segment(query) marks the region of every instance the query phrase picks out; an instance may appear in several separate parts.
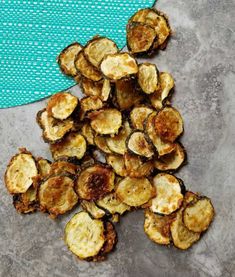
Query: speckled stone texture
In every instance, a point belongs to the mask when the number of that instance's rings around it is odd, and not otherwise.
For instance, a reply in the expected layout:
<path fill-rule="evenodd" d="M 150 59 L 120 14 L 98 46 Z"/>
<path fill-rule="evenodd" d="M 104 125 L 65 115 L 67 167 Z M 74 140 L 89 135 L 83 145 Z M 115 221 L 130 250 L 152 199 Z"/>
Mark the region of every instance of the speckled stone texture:
<path fill-rule="evenodd" d="M 235 167 L 235 99 L 234 95 L 235 83 L 234 52 L 235 38 L 234 34 L 235 20 L 235 0 L 192 0 L 182 1 L 159 0 L 156 6 L 169 15 L 174 34 L 165 52 L 160 53 L 153 59 L 161 71 L 168 71 L 172 73 L 176 81 L 176 89 L 172 104 L 181 111 L 185 122 L 185 132 L 181 140 L 187 149 L 189 163 L 176 175 L 184 180 L 187 188 L 203 193 L 212 198 L 216 211 L 216 217 L 210 229 L 197 244 L 187 251 L 181 251 L 174 248 L 167 248 L 156 245 L 147 238 L 143 231 L 143 211 L 134 212 L 125 216 L 117 226 L 119 238 L 116 251 L 110 255 L 107 261 L 100 263 L 90 263 L 79 261 L 67 249 L 63 242 L 63 229 L 66 223 L 75 211 L 56 220 L 51 220 L 44 214 L 39 213 L 23 216 L 18 214 L 13 208 L 11 196 L 9 196 L 1 179 L 0 194 L 0 277 L 7 277 L 53 277 L 87 277 L 100 276 L 104 277 L 123 276 L 138 277 L 171 276 L 175 277 L 196 276 L 235 276 Z M 45 105 L 45 101 L 29 105 L 0 111 L 0 130 L 1 134 L 0 171 L 2 177 L 9 158 L 16 152 L 18 147 L 25 146 L 35 154 L 51 159 L 47 145 L 42 142 L 40 129 L 35 122 L 35 113 Z M 75 87 L 72 91 L 76 94 L 78 90 Z"/>

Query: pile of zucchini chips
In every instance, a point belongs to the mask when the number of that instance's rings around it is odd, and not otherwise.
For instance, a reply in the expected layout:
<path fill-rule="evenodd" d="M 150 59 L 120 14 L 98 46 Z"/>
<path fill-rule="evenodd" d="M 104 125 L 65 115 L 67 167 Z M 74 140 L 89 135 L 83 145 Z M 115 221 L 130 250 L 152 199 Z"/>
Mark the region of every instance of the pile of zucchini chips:
<path fill-rule="evenodd" d="M 24 148 L 10 160 L 5 175 L 5 182 L 9 193 L 13 195 L 13 204 L 18 212 L 27 213 L 39 210 L 47 213 L 53 218 L 64 214 L 80 204 L 82 211 L 74 215 L 66 225 L 64 239 L 68 247 L 78 258 L 90 261 L 101 261 L 113 250 L 117 241 L 115 225 L 125 213 L 138 209 L 145 209 L 144 231 L 149 239 L 158 244 L 165 245 L 173 244 L 180 249 L 187 249 L 195 243 L 208 228 L 214 217 L 214 208 L 209 198 L 186 190 L 182 180 L 173 175 L 186 161 L 186 152 L 179 139 L 183 131 L 183 121 L 179 111 L 169 103 L 174 87 L 174 80 L 169 72 L 160 72 L 155 64 L 147 63 L 138 64 L 135 56 L 140 54 L 151 55 L 160 49 L 165 48 L 171 32 L 167 18 L 164 14 L 154 9 L 141 9 L 129 19 L 127 26 L 127 45 L 130 52 L 120 52 L 116 44 L 109 38 L 96 36 L 84 46 L 76 42 L 64 49 L 57 59 L 63 73 L 74 78 L 80 85 L 85 96 L 80 99 L 68 92 L 58 92 L 49 99 L 46 108 L 37 113 L 37 122 L 41 128 L 44 141 L 48 143 L 54 162 L 36 157 Z"/>

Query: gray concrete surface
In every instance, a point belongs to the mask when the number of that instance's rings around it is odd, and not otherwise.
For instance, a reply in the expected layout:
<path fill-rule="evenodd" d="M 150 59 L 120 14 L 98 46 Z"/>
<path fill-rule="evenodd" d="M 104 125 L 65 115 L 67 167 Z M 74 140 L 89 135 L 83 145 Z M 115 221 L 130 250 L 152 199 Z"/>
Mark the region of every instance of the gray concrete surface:
<path fill-rule="evenodd" d="M 214 222 L 210 229 L 194 247 L 185 252 L 172 248 L 161 247 L 148 240 L 143 231 L 143 215 L 141 211 L 131 213 L 123 218 L 117 228 L 119 239 L 116 251 L 110 255 L 107 261 L 97 264 L 78 261 L 67 249 L 62 240 L 64 226 L 73 213 L 68 214 L 57 220 L 53 221 L 44 214 L 39 213 L 25 216 L 19 215 L 12 206 L 12 199 L 8 194 L 1 179 L 0 193 L 0 277 L 7 277 L 53 277 L 87 277 L 100 276 L 104 277 L 123 276 L 137 277 L 170 276 L 178 277 L 187 276 L 235 276 L 235 165 L 235 99 L 234 95 L 235 85 L 234 51 L 235 39 L 234 33 L 235 21 L 235 0 L 192 0 L 182 1 L 159 0 L 156 6 L 168 14 L 174 33 L 166 51 L 159 54 L 154 60 L 161 71 L 167 70 L 172 73 L 176 81 L 176 90 L 173 99 L 173 103 L 182 113 L 185 123 L 185 132 L 182 141 L 188 152 L 189 163 L 177 175 L 184 180 L 187 188 L 203 193 L 212 198 L 217 214 Z M 35 122 L 35 113 L 45 105 L 45 100 L 29 105 L 0 111 L 0 172 L 2 176 L 9 158 L 15 153 L 18 147 L 25 146 L 35 154 L 50 158 L 48 147 L 40 138 L 41 132 Z"/>

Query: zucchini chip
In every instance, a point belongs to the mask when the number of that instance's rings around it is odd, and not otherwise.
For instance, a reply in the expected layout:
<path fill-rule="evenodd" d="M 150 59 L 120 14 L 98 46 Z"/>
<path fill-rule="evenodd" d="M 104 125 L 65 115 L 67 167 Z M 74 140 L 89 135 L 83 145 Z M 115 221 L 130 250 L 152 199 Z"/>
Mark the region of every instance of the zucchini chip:
<path fill-rule="evenodd" d="M 80 51 L 76 57 L 75 62 L 75 66 L 77 70 L 77 72 L 81 74 L 83 76 L 87 78 L 92 80 L 93 81 L 98 81 L 102 79 L 102 75 L 99 70 L 96 69 L 86 58 L 83 51 Z"/>
<path fill-rule="evenodd" d="M 62 141 L 50 145 L 50 150 L 54 159 L 56 160 L 60 158 L 72 158 L 81 159 L 84 155 L 86 151 L 87 147 L 85 138 L 80 134 L 76 132 L 70 132 Z"/>
<path fill-rule="evenodd" d="M 75 175 L 79 172 L 80 168 L 75 164 L 67 161 L 59 160 L 60 161 L 53 162 L 51 165 L 50 171 L 49 174 L 50 176 L 57 175 L 67 175 L 67 174 L 71 175 Z"/>
<path fill-rule="evenodd" d="M 148 237 L 157 244 L 166 245 L 170 244 L 171 240 L 170 227 L 170 225 L 174 219 L 174 216 L 170 215 L 168 216 L 164 216 L 156 214 L 148 210 L 145 210 L 144 230 Z"/>
<path fill-rule="evenodd" d="M 157 151 L 159 156 L 162 156 L 172 152 L 175 148 L 175 144 L 168 142 L 163 141 L 157 133 L 156 134 L 155 126 L 154 121 L 155 123 L 155 118 L 157 114 L 158 113 L 154 112 L 150 114 L 146 120 L 145 125 L 145 132 L 148 136 L 152 142 L 155 147 Z"/>
<path fill-rule="evenodd" d="M 65 231 L 65 242 L 71 252 L 81 259 L 86 259 L 95 256 L 99 253 L 103 246 L 106 240 L 105 235 L 105 230 L 104 225 L 102 221 L 98 219 L 92 219 L 87 212 L 81 211 L 73 216 L 70 221 L 66 224 Z"/>
<path fill-rule="evenodd" d="M 142 94 L 136 89 L 135 80 L 131 79 L 127 80 L 118 80 L 115 84 L 115 95 L 114 100 L 119 108 L 122 110 L 126 110 L 132 107 L 133 106 L 138 104 L 143 101 L 144 98 Z"/>
<path fill-rule="evenodd" d="M 127 152 L 127 153 L 124 154 L 124 161 L 126 170 L 126 174 L 130 177 L 137 178 L 141 178 L 150 175 L 151 173 L 154 169 L 154 165 L 152 160 L 148 161 L 144 161 L 138 156 L 134 154 L 131 154 Z"/>
<path fill-rule="evenodd" d="M 83 136 L 84 136 L 86 140 L 89 145 L 94 145 L 94 138 L 95 134 L 89 123 L 85 123 L 82 127 L 81 131 Z"/>
<path fill-rule="evenodd" d="M 39 175 L 43 178 L 44 178 L 49 175 L 51 168 L 51 162 L 46 159 L 41 158 L 37 158 L 37 166 L 39 173 Z"/>
<path fill-rule="evenodd" d="M 61 121 L 57 120 L 47 114 L 49 113 L 44 109 L 44 110 L 39 111 L 37 115 L 37 121 L 40 127 L 42 128 L 43 132 L 43 138 L 45 142 L 53 143 L 57 142 L 62 139 L 65 135 L 67 133 L 73 129 L 74 125 L 74 124 L 73 120 L 69 119 L 68 119 Z"/>
<path fill-rule="evenodd" d="M 122 124 L 122 114 L 116 109 L 108 108 L 97 111 L 95 111 L 89 114 L 89 117 L 91 121 L 91 126 L 96 133 L 102 135 L 109 135 L 107 134 L 113 135 L 117 133 Z"/>
<path fill-rule="evenodd" d="M 62 176 L 54 176 L 50 177 L 41 183 L 39 189 L 38 198 L 39 196 L 40 209 L 45 212 L 48 212 L 51 216 L 53 218 L 57 217 L 58 215 L 63 214 L 72 209 L 76 205 L 78 201 L 78 197 L 74 190 L 74 181 L 70 177 L 61 175 Z"/>
<path fill-rule="evenodd" d="M 128 176 L 127 175 L 127 173 L 124 162 L 124 159 L 122 155 L 117 155 L 109 154 L 111 155 L 107 155 L 106 158 L 107 163 L 111 166 L 116 174 L 122 177 Z"/>
<path fill-rule="evenodd" d="M 67 92 L 59 92 L 61 93 L 57 93 L 51 96 L 47 104 L 47 108 L 46 108 L 48 116 L 52 116 L 53 118 L 61 120 L 67 119 L 74 111 L 78 105 L 79 102 L 77 97 Z"/>
<path fill-rule="evenodd" d="M 155 176 L 153 180 L 153 183 L 156 189 L 157 193 L 156 197 L 151 200 L 151 204 L 150 209 L 153 212 L 161 214 L 168 215 L 179 209 L 182 204 L 184 196 L 183 195 L 181 191 L 181 183 L 175 176 L 168 174 L 164 173 L 160 173 Z"/>
<path fill-rule="evenodd" d="M 184 149 L 181 145 L 180 143 L 175 143 L 175 146 L 173 151 L 172 152 L 160 157 L 154 161 L 155 168 L 161 171 L 167 171 L 174 170 L 178 170 L 184 162 L 186 157 L 186 153 Z"/>
<path fill-rule="evenodd" d="M 11 194 L 25 193 L 33 183 L 33 177 L 36 177 L 38 173 L 36 162 L 32 154 L 25 149 L 21 149 L 19 154 L 17 154 L 11 158 L 11 159 L 7 167 L 5 174 L 5 184 L 8 190 Z"/>
<path fill-rule="evenodd" d="M 215 211 L 214 213 L 214 208 L 212 204 L 210 199 L 206 197 L 202 197 L 197 201 L 188 205 L 183 211 L 183 222 L 186 227 L 191 231 L 199 233 L 206 231 L 211 223 L 214 217 Z"/>
<path fill-rule="evenodd" d="M 128 78 L 135 74 L 137 74 L 138 70 L 138 66 L 136 60 L 128 53 L 118 53 L 114 54 L 110 54 L 104 57 L 104 58 L 101 63 L 100 68 L 103 75 L 111 81 L 115 81 L 119 80 L 123 78 Z"/>
<path fill-rule="evenodd" d="M 90 40 L 84 48 L 84 52 L 85 56 L 90 63 L 97 68 L 99 67 L 101 61 L 106 55 L 110 54 L 114 54 L 118 52 L 118 48 L 116 44 L 110 39 L 103 37 L 96 36 L 91 40 Z"/>
<path fill-rule="evenodd" d="M 77 75 L 77 71 L 74 64 L 75 58 L 77 55 L 83 48 L 78 42 L 75 42 L 66 47 L 60 54 L 58 57 L 58 63 L 62 72 L 66 75 L 70 76 L 74 76 L 73 77 Z"/>
<path fill-rule="evenodd" d="M 134 178 L 126 177 L 117 184 L 116 191 L 117 196 L 121 201 L 130 206 L 137 207 L 138 207 L 148 202 L 151 198 L 155 196 L 155 189 L 147 178 Z"/>
<path fill-rule="evenodd" d="M 106 137 L 102 136 L 97 136 L 94 138 L 94 142 L 95 144 L 98 148 L 98 149 L 107 154 L 111 154 L 112 152 L 109 148 L 107 144 L 107 142 Z"/>
<path fill-rule="evenodd" d="M 138 82 L 143 92 L 147 94 L 151 94 L 155 92 L 160 86 L 159 73 L 157 68 L 155 64 L 147 63 L 143 63 L 139 65 L 138 78 Z"/>
<path fill-rule="evenodd" d="M 115 193 L 110 193 L 103 198 L 97 201 L 96 204 L 100 207 L 105 210 L 110 214 L 113 215 L 117 214 L 121 215 L 130 210 L 131 208 L 131 207 L 124 203 L 119 199 Z"/>
<path fill-rule="evenodd" d="M 166 141 L 173 142 L 183 133 L 183 120 L 180 114 L 175 108 L 171 107 L 168 106 L 159 111 L 154 120 L 155 125 L 155 129 L 157 133 L 161 138 L 162 139 Z"/>
<path fill-rule="evenodd" d="M 141 130 L 144 130 L 144 123 L 146 119 L 153 111 L 153 109 L 149 107 L 145 106 L 141 106 L 133 108 L 130 114 L 131 126 L 132 124 L 133 128 Z"/>
<path fill-rule="evenodd" d="M 127 142 L 127 149 L 131 152 L 135 154 L 143 157 L 150 158 L 154 155 L 154 153 L 152 145 L 148 140 L 145 134 L 141 131 L 133 131 L 129 136 L 127 139 L 126 144 Z"/>
<path fill-rule="evenodd" d="M 162 108 L 166 100 L 169 99 L 171 93 L 173 88 L 174 88 L 174 80 L 170 73 L 165 72 L 161 72 L 159 77 L 160 81 L 160 88 L 157 89 L 154 93 L 150 95 L 150 100 L 153 107 L 158 110 Z"/>
<path fill-rule="evenodd" d="M 88 212 L 93 218 L 98 219 L 99 219 L 105 216 L 105 212 L 104 210 L 99 208 L 95 203 L 96 202 L 90 201 L 82 200 L 81 205 L 83 209 L 84 210 Z"/>
<path fill-rule="evenodd" d="M 127 149 L 126 146 L 126 140 L 129 135 L 130 135 L 131 131 L 131 129 L 128 121 L 126 121 L 123 125 L 118 134 L 112 137 L 107 137 L 106 140 L 108 146 L 111 151 L 118 154 L 124 155 Z"/>
<path fill-rule="evenodd" d="M 153 45 L 156 38 L 156 32 L 154 28 L 149 25 L 143 23 L 137 22 L 130 22 L 127 26 L 127 42 L 128 50 L 133 54 L 143 54 L 149 51 Z"/>
<path fill-rule="evenodd" d="M 106 195 L 114 189 L 114 183 L 115 175 L 113 171 L 109 168 L 106 166 L 100 165 L 96 165 L 92 166 L 85 169 L 81 172 L 76 181 L 75 189 L 81 199 L 88 200 L 97 200 L 104 197 Z"/>
<path fill-rule="evenodd" d="M 182 216 L 183 208 L 182 208 L 176 213 L 176 217 L 175 220 L 171 223 L 170 227 L 171 235 L 173 242 L 176 247 L 180 249 L 185 250 L 192 246 L 194 243 L 200 239 L 200 233 L 193 232 L 186 228 L 183 222 Z"/>
<path fill-rule="evenodd" d="M 103 103 L 101 99 L 99 97 L 95 96 L 90 96 L 82 98 L 80 104 L 81 102 L 81 114 L 80 119 L 83 120 L 85 116 L 88 112 L 97 110 L 102 108 L 103 107 Z"/>

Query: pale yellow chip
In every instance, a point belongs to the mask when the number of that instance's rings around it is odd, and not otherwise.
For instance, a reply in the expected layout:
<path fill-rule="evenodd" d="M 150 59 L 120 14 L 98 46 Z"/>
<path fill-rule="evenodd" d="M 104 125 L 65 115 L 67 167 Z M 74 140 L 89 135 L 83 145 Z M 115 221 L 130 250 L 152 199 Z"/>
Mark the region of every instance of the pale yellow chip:
<path fill-rule="evenodd" d="M 91 127 L 89 123 L 85 123 L 82 127 L 81 131 L 83 136 L 84 136 L 88 143 L 88 144 L 93 145 L 94 145 L 94 138 L 95 136 L 94 131 Z"/>
<path fill-rule="evenodd" d="M 116 174 L 123 177 L 127 176 L 127 172 L 125 166 L 124 159 L 122 155 L 110 154 L 106 157 L 107 162 L 113 169 Z"/>
<path fill-rule="evenodd" d="M 143 92 L 147 94 L 151 94 L 155 92 L 160 86 L 160 84 L 158 70 L 155 64 L 145 63 L 143 63 L 139 65 L 138 78 L 138 82 Z"/>
<path fill-rule="evenodd" d="M 81 107 L 80 120 L 83 120 L 85 116 L 88 112 L 97 110 L 102 108 L 103 107 L 103 103 L 101 99 L 99 97 L 95 96 L 89 96 L 81 99 L 80 104 L 81 102 Z"/>
<path fill-rule="evenodd" d="M 109 148 L 107 144 L 107 138 L 103 136 L 97 135 L 99 136 L 95 136 L 94 141 L 95 145 L 99 148 L 98 149 L 107 154 L 111 154 L 112 152 Z"/>
<path fill-rule="evenodd" d="M 136 106 L 138 107 L 134 107 L 130 113 L 130 116 L 131 124 L 135 129 L 144 130 L 144 124 L 146 119 L 153 111 L 153 109 L 147 106 Z"/>
<path fill-rule="evenodd" d="M 99 208 L 95 203 L 94 201 L 90 201 L 82 200 L 81 205 L 83 209 L 84 210 L 88 212 L 93 218 L 98 219 L 99 219 L 105 216 L 105 212 L 104 210 Z"/>
<path fill-rule="evenodd" d="M 47 160 L 42 158 L 38 158 L 37 161 L 37 165 L 40 176 L 44 178 L 45 177 L 49 174 L 51 167 L 51 162 Z"/>

